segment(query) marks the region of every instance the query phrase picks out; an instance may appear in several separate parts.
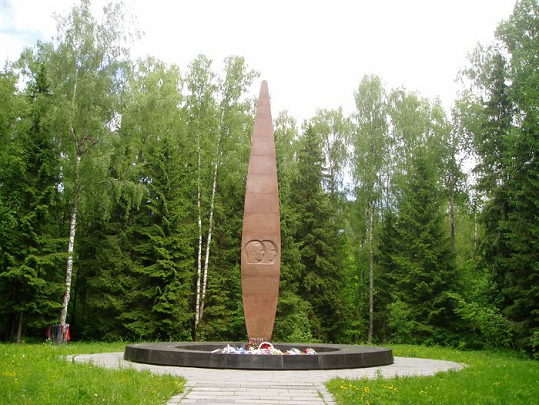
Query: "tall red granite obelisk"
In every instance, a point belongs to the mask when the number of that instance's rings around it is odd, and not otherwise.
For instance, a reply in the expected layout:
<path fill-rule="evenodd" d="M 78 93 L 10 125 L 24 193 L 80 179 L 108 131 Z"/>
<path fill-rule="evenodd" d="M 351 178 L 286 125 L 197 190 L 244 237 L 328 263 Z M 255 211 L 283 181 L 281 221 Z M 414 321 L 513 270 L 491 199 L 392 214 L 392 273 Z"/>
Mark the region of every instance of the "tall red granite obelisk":
<path fill-rule="evenodd" d="M 267 81 L 262 81 L 254 124 L 247 179 L 243 223 L 241 265 L 242 293 L 246 326 L 249 339 L 267 341 L 271 340 L 277 306 L 279 286 L 281 249 L 280 218 L 275 143 Z"/>

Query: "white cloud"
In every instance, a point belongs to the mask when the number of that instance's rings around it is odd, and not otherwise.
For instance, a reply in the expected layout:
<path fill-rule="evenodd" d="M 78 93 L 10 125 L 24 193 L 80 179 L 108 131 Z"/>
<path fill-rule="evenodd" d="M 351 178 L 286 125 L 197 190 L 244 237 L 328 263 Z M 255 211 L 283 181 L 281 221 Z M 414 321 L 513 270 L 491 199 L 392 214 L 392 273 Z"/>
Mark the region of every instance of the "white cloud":
<path fill-rule="evenodd" d="M 377 74 L 391 87 L 404 87 L 430 98 L 440 96 L 446 106 L 450 105 L 455 93 L 454 80 L 458 71 L 466 62 L 466 55 L 479 42 L 491 42 L 497 24 L 510 16 L 515 0 L 406 0 L 388 0 L 381 2 L 369 0 L 274 0 L 263 3 L 250 0 L 200 0 L 196 1 L 140 0 L 126 1 L 138 16 L 140 27 L 146 34 L 133 50 L 136 56 L 150 54 L 185 69 L 198 53 L 202 53 L 213 59 L 217 66 L 228 55 L 240 55 L 269 82 L 274 116 L 281 110 L 289 110 L 292 116 L 301 119 L 311 117 L 317 108 L 333 109 L 342 106 L 349 113 L 353 108 L 353 94 L 364 74 Z M 0 19 L 0 59 L 16 59 L 23 46 L 32 46 L 38 38 L 46 41 L 56 33 L 52 10 L 65 14 L 76 1 L 72 0 L 0 0 L 2 15 Z M 106 1 L 93 0 L 94 8 L 98 11 Z M 258 91 L 258 83 L 252 90 L 255 95 Z"/>

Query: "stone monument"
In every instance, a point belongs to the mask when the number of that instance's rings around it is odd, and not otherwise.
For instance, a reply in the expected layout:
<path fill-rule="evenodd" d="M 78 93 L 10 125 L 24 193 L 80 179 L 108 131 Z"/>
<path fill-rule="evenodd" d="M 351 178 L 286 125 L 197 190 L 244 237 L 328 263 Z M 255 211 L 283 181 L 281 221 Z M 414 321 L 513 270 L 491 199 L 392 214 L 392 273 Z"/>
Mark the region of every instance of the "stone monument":
<path fill-rule="evenodd" d="M 241 270 L 243 305 L 248 337 L 257 342 L 270 341 L 274 324 L 278 299 L 281 251 L 280 220 L 275 146 L 267 81 L 262 81 L 253 132 L 247 180 L 244 211 L 241 257 Z M 320 344 L 295 344 L 295 348 L 303 353 L 314 350 L 315 354 L 305 355 L 242 355 L 222 352 L 223 342 L 164 342 L 160 343 L 143 343 L 126 345 L 123 359 L 141 363 L 170 366 L 228 369 L 277 370 L 303 370 L 340 369 L 388 365 L 393 363 L 392 349 L 367 346 Z M 283 352 L 291 348 L 283 344 L 272 345 Z M 228 346 L 241 348 L 245 342 L 231 342 Z"/>
<path fill-rule="evenodd" d="M 279 202 L 275 145 L 268 86 L 267 81 L 262 81 L 254 124 L 250 154 L 245 197 L 242 237 L 241 264 L 242 293 L 246 326 L 249 339 L 257 341 L 270 341 L 274 324 L 278 298 L 280 275 L 281 243 Z"/>

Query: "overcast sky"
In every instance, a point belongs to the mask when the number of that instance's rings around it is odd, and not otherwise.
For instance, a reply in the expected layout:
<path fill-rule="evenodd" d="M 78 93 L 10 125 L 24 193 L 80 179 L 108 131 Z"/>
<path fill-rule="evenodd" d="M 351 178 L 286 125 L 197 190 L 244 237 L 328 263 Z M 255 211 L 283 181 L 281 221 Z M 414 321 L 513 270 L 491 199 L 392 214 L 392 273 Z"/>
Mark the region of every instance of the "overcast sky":
<path fill-rule="evenodd" d="M 299 121 L 313 116 L 317 108 L 336 109 L 341 106 L 347 114 L 354 110 L 353 94 L 365 74 L 377 74 L 389 88 L 403 87 L 432 99 L 439 97 L 447 108 L 451 105 L 456 91 L 455 80 L 458 70 L 466 64 L 466 55 L 479 43 L 490 43 L 499 21 L 509 18 L 516 0 L 309 0 L 271 0 L 267 1 L 241 0 L 124 0 L 137 16 L 139 27 L 145 34 L 133 50 L 133 56 L 151 55 L 170 63 L 174 63 L 184 70 L 195 57 L 201 53 L 214 60 L 216 69 L 220 69 L 222 60 L 229 55 L 243 56 L 249 66 L 261 73 L 260 80 L 267 79 L 272 99 L 272 111 L 275 118 L 278 111 L 286 110 Z M 65 16 L 76 0 L 0 0 L 0 62 L 16 60 L 25 46 L 33 46 L 37 40 L 50 40 L 56 32 L 56 23 L 52 15 L 54 10 Z M 93 4 L 98 11 L 107 0 L 93 0 Z M 261 81 L 257 81 L 251 92 L 257 95 Z"/>

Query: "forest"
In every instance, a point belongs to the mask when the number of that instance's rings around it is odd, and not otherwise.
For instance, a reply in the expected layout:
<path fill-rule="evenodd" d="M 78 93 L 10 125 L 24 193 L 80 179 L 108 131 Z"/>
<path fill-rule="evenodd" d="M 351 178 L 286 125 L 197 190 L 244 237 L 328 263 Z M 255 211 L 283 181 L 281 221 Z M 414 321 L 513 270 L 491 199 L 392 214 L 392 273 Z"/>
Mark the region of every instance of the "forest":
<path fill-rule="evenodd" d="M 132 61 L 128 45 L 140 38 L 137 30 L 124 23 L 127 15 L 120 3 L 110 3 L 99 21 L 91 12 L 90 0 L 81 0 L 68 15 L 58 17 L 57 38 L 23 50 L 18 60 L 7 63 L 0 72 L 0 339 L 17 343 L 24 339 L 44 339 L 47 326 L 69 324 L 72 339 L 106 341 L 241 341 L 247 339 L 242 306 L 240 268 L 241 234 L 246 178 L 256 99 L 248 90 L 262 80 L 242 56 L 227 56 L 221 71 L 214 71 L 213 61 L 201 54 L 183 69 L 151 57 Z M 449 112 L 436 100 L 429 100 L 405 88 L 386 88 L 382 77 L 366 74 L 353 92 L 356 110 L 347 117 L 340 108 L 320 110 L 300 124 L 286 112 L 273 112 L 278 170 L 282 242 L 281 281 L 273 341 L 444 345 L 461 348 L 512 348 L 539 357 L 539 76 L 539 3 L 535 0 L 518 0 L 511 15 L 498 24 L 493 43 L 477 45 L 457 78 L 462 90 Z"/>

